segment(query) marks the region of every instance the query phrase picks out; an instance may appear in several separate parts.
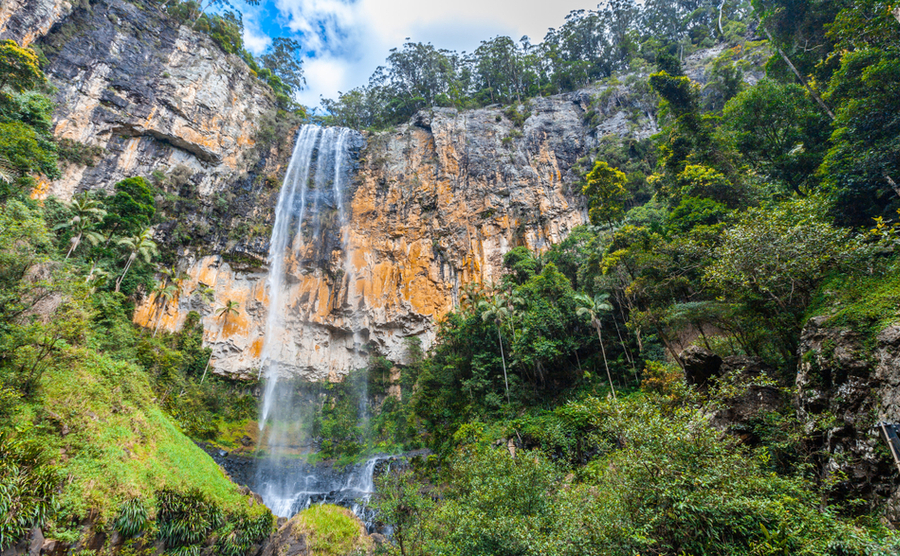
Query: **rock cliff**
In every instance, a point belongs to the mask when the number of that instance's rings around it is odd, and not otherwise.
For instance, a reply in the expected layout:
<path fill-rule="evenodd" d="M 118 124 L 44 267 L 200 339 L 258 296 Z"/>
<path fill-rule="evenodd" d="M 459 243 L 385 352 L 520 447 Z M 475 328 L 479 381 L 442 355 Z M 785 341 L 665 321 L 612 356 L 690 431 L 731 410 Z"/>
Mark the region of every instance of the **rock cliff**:
<path fill-rule="evenodd" d="M 514 113 L 495 108 L 461 112 L 448 108 L 419 113 L 412 121 L 392 131 L 365 135 L 365 146 L 355 153 L 355 169 L 349 194 L 350 225 L 346 229 L 322 234 L 318 245 L 308 247 L 319 254 L 301 257 L 315 263 L 298 272 L 284 302 L 300 315 L 280 339 L 296 356 L 292 369 L 310 379 L 337 379 L 352 369 L 365 366 L 370 352 L 401 362 L 405 356 L 404 337 L 418 336 L 426 349 L 435 336 L 435 322 L 458 301 L 462 285 L 474 281 L 489 283 L 500 278 L 503 253 L 520 244 L 539 251 L 565 238 L 572 229 L 588 220 L 574 165 L 595 145 L 601 133 L 585 123 L 584 112 L 599 89 L 532 100 Z M 205 310 L 207 335 L 213 346 L 215 371 L 250 376 L 260 363 L 268 302 L 264 269 L 238 267 L 213 254 L 187 262 L 188 281 L 182 291 L 189 292 L 200 282 L 215 287 L 218 305 L 228 300 L 240 301 L 240 316 L 218 320 L 187 295 L 166 312 L 149 300 L 136 311 L 135 321 L 147 325 L 160 319 L 162 327 L 175 330 L 192 308 Z M 623 135 L 646 136 L 654 131 L 652 120 L 644 118 L 635 123 L 623 107 L 601 122 L 617 118 L 624 122 L 607 130 Z M 360 302 L 351 319 L 345 309 L 349 291 L 355 292 Z M 342 242 L 334 236 L 343 237 L 352 259 L 348 269 L 343 268 Z"/>
<path fill-rule="evenodd" d="M 147 295 L 135 310 L 135 323 L 176 331 L 192 309 L 200 312 L 214 354 L 212 371 L 250 378 L 258 371 L 269 299 L 266 289 L 267 254 L 276 200 L 297 124 L 277 118 L 272 93 L 237 57 L 224 54 L 210 38 L 174 22 L 143 0 L 10 0 L 0 10 L 0 35 L 35 44 L 50 61 L 46 71 L 56 88 L 55 134 L 92 154 L 64 165 L 64 178 L 39 188 L 35 196 L 53 195 L 66 201 L 80 191 L 111 188 L 120 179 L 137 175 L 149 177 L 166 193 L 164 219 L 153 229 L 168 258 L 188 274 L 177 301 L 164 305 Z M 329 228 L 310 246 L 285 302 L 294 308 L 292 326 L 277 338 L 293 356 L 292 370 L 310 379 L 337 379 L 350 370 L 364 365 L 371 352 L 400 362 L 405 356 L 404 338 L 416 335 L 427 349 L 435 335 L 435 321 L 458 301 L 462 286 L 471 281 L 490 282 L 499 279 L 503 253 L 520 244 L 539 251 L 563 239 L 575 227 L 586 222 L 586 210 L 579 189 L 579 159 L 589 155 L 606 135 L 643 138 L 655 132 L 655 97 L 646 86 L 646 76 L 629 76 L 574 93 L 530 100 L 514 109 L 495 107 L 463 112 L 445 108 L 424 112 L 392 131 L 367 134 L 353 153 L 353 173 L 346 201 L 350 224 L 343 229 Z M 228 301 L 239 301 L 239 314 L 220 318 L 215 311 Z M 214 287 L 216 299 L 206 302 L 193 293 L 200 283 Z M 706 57 L 702 53 L 685 62 L 702 79 Z M 356 307 L 348 307 L 351 290 Z"/>
<path fill-rule="evenodd" d="M 38 193 L 68 200 L 78 191 L 110 187 L 119 180 L 136 175 L 149 176 L 182 167 L 203 197 L 225 189 L 242 173 L 247 173 L 254 140 L 264 115 L 275 110 L 271 91 L 251 75 L 251 71 L 238 57 L 224 54 L 211 39 L 167 18 L 152 6 L 115 0 L 96 0 L 85 8 L 79 7 L 55 23 L 37 45 L 50 61 L 45 73 L 57 88 L 54 133 L 58 138 L 75 141 L 99 153 L 90 165 L 65 163 L 62 177 Z M 45 15 L 49 22 L 56 15 Z"/>
<path fill-rule="evenodd" d="M 67 0 L 4 0 L 0 5 L 0 40 L 11 39 L 23 46 L 28 46 L 36 39 L 45 35 L 53 25 L 70 13 L 74 4 L 79 4 L 78 0 L 74 2 Z"/>
<path fill-rule="evenodd" d="M 900 326 L 889 326 L 876 335 L 873 342 L 867 342 L 863 335 L 849 328 L 830 325 L 828 315 L 810 318 L 802 332 L 800 349 L 801 360 L 797 377 L 796 403 L 799 416 L 826 459 L 822 464 L 824 478 L 832 487 L 832 495 L 839 500 L 863 499 L 873 504 L 885 500 L 884 515 L 895 524 L 900 523 L 900 487 L 896 486 L 897 471 L 877 424 L 883 421 L 894 423 L 900 422 Z"/>

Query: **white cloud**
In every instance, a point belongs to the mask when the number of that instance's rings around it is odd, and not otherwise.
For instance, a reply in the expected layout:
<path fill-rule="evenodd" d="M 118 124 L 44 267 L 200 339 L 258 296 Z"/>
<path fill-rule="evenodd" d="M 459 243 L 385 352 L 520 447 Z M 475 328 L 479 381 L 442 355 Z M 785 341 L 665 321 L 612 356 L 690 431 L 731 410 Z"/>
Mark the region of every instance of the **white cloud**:
<path fill-rule="evenodd" d="M 334 99 L 338 91 L 345 91 L 364 84 L 377 66 L 383 63 L 391 48 L 400 46 L 408 39 L 415 42 L 430 42 L 437 47 L 472 52 L 480 42 L 498 35 L 507 35 L 517 40 L 527 34 L 533 42 L 540 42 L 549 28 L 561 26 L 570 10 L 596 7 L 597 0 L 573 0 L 569 3 L 531 0 L 273 0 L 284 19 L 283 25 L 294 33 L 306 50 L 305 68 L 308 88 L 300 94 L 300 101 L 311 106 L 318 105 L 319 95 Z"/>
<path fill-rule="evenodd" d="M 243 41 L 246 49 L 256 56 L 264 53 L 271 43 L 271 38 L 254 28 L 245 24 L 243 35 Z"/>
<path fill-rule="evenodd" d="M 353 87 L 345 87 L 349 81 L 346 73 L 349 67 L 345 59 L 329 56 L 310 59 L 304 63 L 304 72 L 308 84 L 316 83 L 315 88 L 309 86 L 298 95 L 298 99 L 302 104 L 313 107 L 319 106 L 320 94 L 325 94 L 326 98 L 336 97 L 336 91 L 346 91 Z M 321 91 L 335 91 L 330 97 Z"/>

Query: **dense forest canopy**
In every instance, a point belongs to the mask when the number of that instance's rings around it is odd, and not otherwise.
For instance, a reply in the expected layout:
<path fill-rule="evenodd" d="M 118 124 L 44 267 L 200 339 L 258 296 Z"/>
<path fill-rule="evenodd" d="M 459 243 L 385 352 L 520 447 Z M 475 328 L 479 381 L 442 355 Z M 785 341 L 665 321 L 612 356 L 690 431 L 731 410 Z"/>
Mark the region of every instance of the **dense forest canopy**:
<path fill-rule="evenodd" d="M 718 41 L 733 44 L 745 38 L 753 22 L 748 2 L 674 1 L 652 1 L 614 0 L 601 4 L 594 10 L 577 10 L 570 13 L 561 27 L 549 30 L 542 42 L 534 43 L 527 36 L 517 40 L 502 35 L 485 41 L 472 53 L 460 53 L 437 48 L 429 43 L 408 43 L 392 50 L 384 65 L 376 70 L 367 84 L 342 94 L 335 100 L 323 99 L 322 104 L 329 116 L 325 122 L 358 128 L 381 128 L 403 122 L 420 109 L 431 107 L 469 108 L 494 104 L 507 104 L 533 97 L 572 91 L 618 72 L 636 70 L 656 63 L 658 57 L 683 57 L 686 48 L 711 46 Z"/>

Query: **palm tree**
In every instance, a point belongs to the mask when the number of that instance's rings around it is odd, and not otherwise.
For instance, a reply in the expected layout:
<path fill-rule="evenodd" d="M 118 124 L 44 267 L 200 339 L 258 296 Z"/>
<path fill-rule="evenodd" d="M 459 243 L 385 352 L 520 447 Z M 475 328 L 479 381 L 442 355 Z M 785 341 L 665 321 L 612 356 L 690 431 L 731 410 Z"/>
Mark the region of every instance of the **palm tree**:
<path fill-rule="evenodd" d="M 486 294 L 488 290 L 481 282 L 469 282 L 462 286 L 462 292 L 460 296 L 459 303 L 460 310 L 465 316 L 471 310 L 478 306 L 487 296 Z"/>
<path fill-rule="evenodd" d="M 236 301 L 228 300 L 225 305 L 216 310 L 217 318 L 223 318 L 224 321 L 217 335 L 216 342 L 217 344 L 228 321 L 230 315 L 235 315 L 239 314 L 239 307 L 240 303 Z M 205 379 L 212 357 L 212 353 L 211 353 L 203 373 L 200 383 L 202 384 Z"/>
<path fill-rule="evenodd" d="M 510 310 L 504 296 L 498 293 L 489 300 L 481 301 L 478 306 L 483 310 L 482 316 L 482 320 L 486 322 L 492 319 L 497 327 L 498 339 L 502 362 L 507 401 L 510 403 L 509 391 L 507 373 L 502 341 L 501 328 L 502 323 L 510 317 Z"/>
<path fill-rule="evenodd" d="M 155 337 L 161 322 L 161 318 L 164 313 L 167 312 L 169 302 L 178 296 L 179 289 L 173 284 L 168 284 L 166 280 L 161 280 L 153 291 L 156 295 L 155 304 L 157 307 L 157 321 L 154 330 L 153 336 Z M 161 305 L 161 300 L 165 300 Z"/>
<path fill-rule="evenodd" d="M 192 290 L 191 295 L 198 295 L 200 299 L 201 303 L 205 305 L 210 303 L 214 300 L 215 294 L 215 289 L 206 284 L 201 282 Z"/>
<path fill-rule="evenodd" d="M 166 283 L 172 284 L 176 286 L 180 292 L 183 282 L 190 278 L 188 274 L 182 271 L 177 270 L 176 266 L 174 265 L 169 268 L 163 268 L 160 272 L 163 276 Z"/>
<path fill-rule="evenodd" d="M 71 245 L 65 258 L 66 261 L 80 244 L 83 239 L 87 239 L 92 245 L 96 245 L 102 240 L 102 236 L 97 232 L 93 230 L 93 226 L 107 214 L 98 201 L 85 196 L 81 196 L 73 201 L 69 208 L 73 212 L 73 216 L 70 220 L 55 227 L 54 229 L 70 228 L 74 234 L 70 241 Z"/>
<path fill-rule="evenodd" d="M 10 184 L 19 177 L 19 172 L 11 162 L 4 156 L 0 155 L 0 181 Z"/>
<path fill-rule="evenodd" d="M 91 269 L 85 279 L 85 284 L 91 284 L 90 293 L 93 294 L 98 287 L 103 287 L 109 278 L 109 273 L 104 269 L 97 267 L 96 262 L 92 260 L 91 263 L 92 264 Z"/>
<path fill-rule="evenodd" d="M 581 305 L 577 310 L 577 316 L 589 315 L 591 320 L 591 325 L 596 329 L 606 372 L 607 374 L 613 397 L 617 401 L 616 394 L 606 356 L 601 331 L 602 324 L 598 316 L 601 312 L 610 312 L 613 308 L 607 301 L 609 294 L 605 293 L 599 294 L 592 298 L 583 293 L 575 294 L 575 300 Z"/>
<path fill-rule="evenodd" d="M 140 255 L 148 264 L 152 259 L 152 255 L 158 255 L 156 243 L 151 239 L 152 233 L 149 228 L 144 228 L 139 234 L 131 238 L 122 238 L 116 244 L 126 247 L 130 252 L 125 266 L 121 275 L 117 278 L 116 282 L 115 291 L 119 292 L 122 281 L 136 258 Z"/>

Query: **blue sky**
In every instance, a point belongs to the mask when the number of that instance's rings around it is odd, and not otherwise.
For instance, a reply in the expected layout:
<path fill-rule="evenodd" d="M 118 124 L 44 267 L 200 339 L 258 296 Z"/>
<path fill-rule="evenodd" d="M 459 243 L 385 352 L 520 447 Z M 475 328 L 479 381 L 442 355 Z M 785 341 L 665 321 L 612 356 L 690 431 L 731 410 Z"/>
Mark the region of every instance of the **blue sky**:
<path fill-rule="evenodd" d="M 558 27 L 571 10 L 596 7 L 597 0 L 440 0 L 265 0 L 256 8 L 239 2 L 235 5 L 244 13 L 245 46 L 255 54 L 262 54 L 274 36 L 288 36 L 299 40 L 307 53 L 304 63 L 307 86 L 298 99 L 304 104 L 317 107 L 320 95 L 333 99 L 338 93 L 366 83 L 373 70 L 385 60 L 391 48 L 401 46 L 406 40 L 430 42 L 437 47 L 461 51 L 473 51 L 481 41 L 499 35 L 507 35 L 517 40 L 526 34 L 534 42 L 540 42 L 549 27 Z"/>

